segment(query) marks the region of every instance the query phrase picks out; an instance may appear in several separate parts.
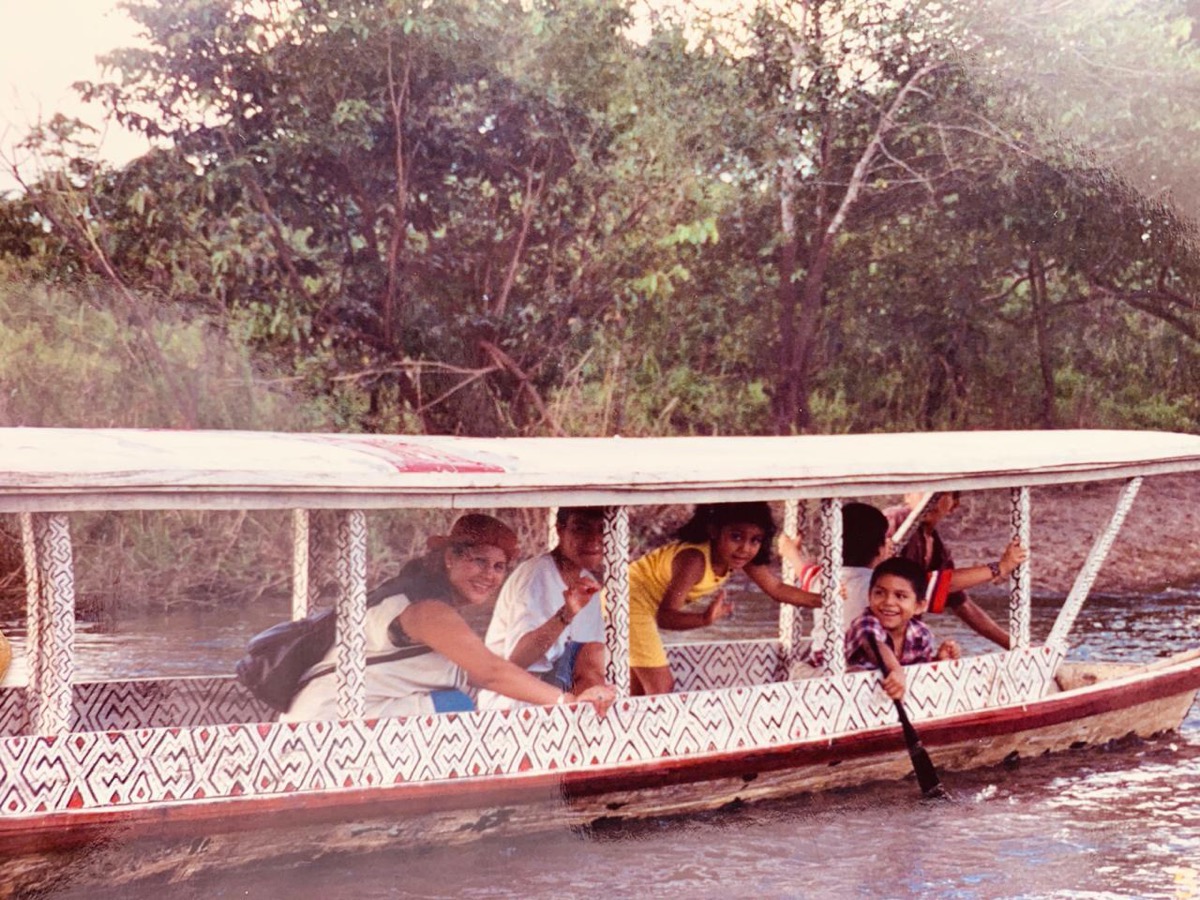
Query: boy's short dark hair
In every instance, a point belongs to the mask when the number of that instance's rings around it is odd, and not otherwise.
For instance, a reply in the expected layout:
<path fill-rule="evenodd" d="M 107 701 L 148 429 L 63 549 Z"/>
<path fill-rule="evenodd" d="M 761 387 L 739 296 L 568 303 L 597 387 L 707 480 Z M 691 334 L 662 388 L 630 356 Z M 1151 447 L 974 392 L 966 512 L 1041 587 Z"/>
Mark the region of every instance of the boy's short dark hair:
<path fill-rule="evenodd" d="M 559 507 L 556 512 L 555 519 L 555 525 L 559 528 L 565 528 L 571 515 L 573 514 L 580 518 L 591 519 L 603 519 L 605 511 L 604 507 L 594 506 L 589 507 Z"/>
<path fill-rule="evenodd" d="M 843 565 L 865 567 L 872 565 L 886 539 L 888 527 L 888 519 L 880 510 L 869 504 L 854 501 L 843 504 L 842 511 L 843 536 L 842 543 Z"/>
<path fill-rule="evenodd" d="M 878 580 L 885 575 L 895 575 L 901 577 L 910 582 L 917 597 L 918 603 L 926 601 L 927 574 L 923 566 L 912 560 L 902 557 L 890 557 L 874 568 L 870 581 L 870 587 L 874 587 Z"/>

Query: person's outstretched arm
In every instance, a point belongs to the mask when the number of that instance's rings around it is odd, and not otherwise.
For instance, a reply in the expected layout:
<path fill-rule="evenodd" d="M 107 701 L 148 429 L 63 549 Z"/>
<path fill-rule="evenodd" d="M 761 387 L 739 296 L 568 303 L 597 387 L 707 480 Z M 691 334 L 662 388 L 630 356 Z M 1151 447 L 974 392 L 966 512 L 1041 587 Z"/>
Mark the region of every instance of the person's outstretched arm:
<path fill-rule="evenodd" d="M 1028 551 L 1014 539 L 1006 548 L 998 563 L 998 574 L 988 564 L 953 569 L 948 589 L 951 593 L 965 590 L 996 579 L 1009 577 L 1016 568 L 1028 558 Z"/>
<path fill-rule="evenodd" d="M 580 701 L 590 702 L 602 716 L 615 698 L 615 691 L 608 685 L 591 688 L 578 696 L 561 692 L 508 660 L 491 652 L 460 615 L 448 604 L 435 600 L 413 602 L 399 615 L 401 629 L 412 639 L 429 646 L 461 667 L 473 685 L 518 700 L 541 705 Z"/>
<path fill-rule="evenodd" d="M 821 606 L 821 595 L 786 583 L 768 567 L 764 565 L 746 565 L 744 572 L 769 597 L 779 603 L 806 608 L 817 608 Z"/>

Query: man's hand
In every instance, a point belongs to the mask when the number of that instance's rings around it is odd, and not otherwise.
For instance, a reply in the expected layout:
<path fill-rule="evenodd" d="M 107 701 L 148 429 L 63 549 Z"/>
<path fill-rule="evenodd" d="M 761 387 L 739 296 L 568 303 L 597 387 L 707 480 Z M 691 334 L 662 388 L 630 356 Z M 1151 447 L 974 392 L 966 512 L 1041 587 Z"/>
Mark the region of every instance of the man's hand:
<path fill-rule="evenodd" d="M 577 579 L 563 592 L 564 602 L 562 616 L 568 622 L 574 618 L 587 604 L 590 600 L 601 588 L 600 584 L 590 577 L 584 576 Z"/>
<path fill-rule="evenodd" d="M 1008 578 L 1014 570 L 1028 558 L 1028 550 L 1020 544 L 1015 538 L 1006 548 L 999 562 L 1002 577 Z"/>
<path fill-rule="evenodd" d="M 591 703 L 599 716 L 604 717 L 616 698 L 616 688 L 610 684 L 603 684 L 591 687 L 578 694 L 576 699 L 580 702 Z"/>

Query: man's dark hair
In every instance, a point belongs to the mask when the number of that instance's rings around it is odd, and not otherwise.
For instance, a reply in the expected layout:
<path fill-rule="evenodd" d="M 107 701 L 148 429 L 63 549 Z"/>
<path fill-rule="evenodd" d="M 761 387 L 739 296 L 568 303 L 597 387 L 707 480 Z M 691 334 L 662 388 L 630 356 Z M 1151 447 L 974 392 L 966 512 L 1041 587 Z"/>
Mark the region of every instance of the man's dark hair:
<path fill-rule="evenodd" d="M 593 519 L 603 519 L 605 511 L 604 507 L 594 506 L 588 507 L 559 507 L 556 512 L 555 521 L 556 527 L 561 528 L 566 527 L 570 517 L 573 514 L 580 518 Z"/>

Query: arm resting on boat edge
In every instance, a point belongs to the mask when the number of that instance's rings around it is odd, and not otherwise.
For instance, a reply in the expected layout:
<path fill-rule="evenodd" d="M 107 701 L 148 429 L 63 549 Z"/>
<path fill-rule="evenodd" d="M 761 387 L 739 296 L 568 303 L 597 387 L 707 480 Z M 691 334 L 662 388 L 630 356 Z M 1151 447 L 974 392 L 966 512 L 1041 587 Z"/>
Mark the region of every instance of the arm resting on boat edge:
<path fill-rule="evenodd" d="M 604 715 L 615 696 L 613 689 L 607 685 L 591 688 L 578 697 L 563 693 L 509 661 L 491 652 L 455 610 L 441 601 L 428 600 L 411 603 L 399 616 L 401 627 L 411 638 L 427 645 L 462 667 L 473 685 L 519 700 L 540 705 L 549 705 L 580 700 L 592 703 L 599 714 Z"/>
<path fill-rule="evenodd" d="M 951 610 L 969 627 L 983 637 L 989 640 L 1006 650 L 1011 649 L 1009 632 L 1002 627 L 984 610 L 972 600 L 968 599 L 962 603 L 952 607 Z"/>
<path fill-rule="evenodd" d="M 933 611 L 941 611 L 945 595 L 1001 578 L 1008 578 L 1028 557 L 1028 551 L 1014 539 L 1006 548 L 998 563 L 951 570 L 948 589 L 940 594 L 941 599 L 934 602 Z M 965 624 L 978 634 L 1005 649 L 1011 649 L 1011 639 L 1008 631 L 993 620 L 989 614 L 967 597 L 961 602 L 949 607 Z"/>

